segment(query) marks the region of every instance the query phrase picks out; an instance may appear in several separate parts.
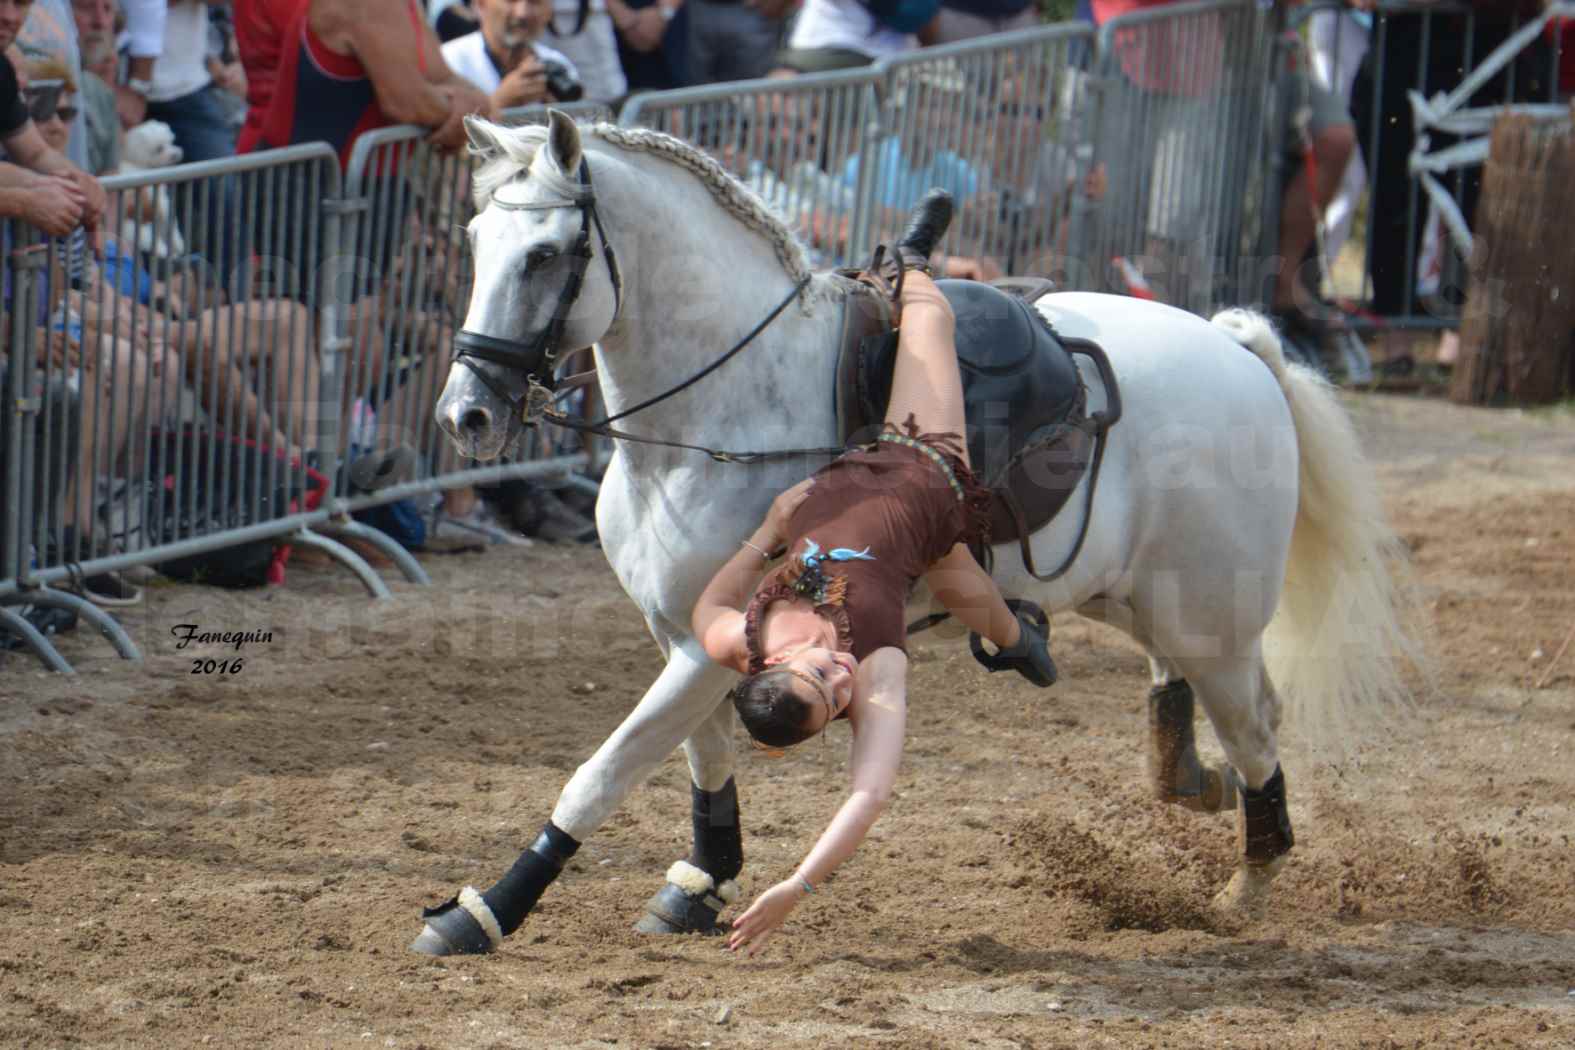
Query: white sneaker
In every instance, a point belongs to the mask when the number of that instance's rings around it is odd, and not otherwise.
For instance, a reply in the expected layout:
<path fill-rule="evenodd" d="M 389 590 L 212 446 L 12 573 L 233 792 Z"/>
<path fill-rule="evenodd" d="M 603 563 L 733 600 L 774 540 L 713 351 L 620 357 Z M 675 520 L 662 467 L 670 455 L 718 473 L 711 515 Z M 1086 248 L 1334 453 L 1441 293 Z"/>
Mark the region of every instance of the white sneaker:
<path fill-rule="evenodd" d="M 497 518 L 484 502 L 478 502 L 471 512 L 463 516 L 455 516 L 440 512 L 432 534 L 435 538 L 451 540 L 484 540 L 490 544 L 505 544 L 520 547 L 533 547 L 534 542 Z"/>

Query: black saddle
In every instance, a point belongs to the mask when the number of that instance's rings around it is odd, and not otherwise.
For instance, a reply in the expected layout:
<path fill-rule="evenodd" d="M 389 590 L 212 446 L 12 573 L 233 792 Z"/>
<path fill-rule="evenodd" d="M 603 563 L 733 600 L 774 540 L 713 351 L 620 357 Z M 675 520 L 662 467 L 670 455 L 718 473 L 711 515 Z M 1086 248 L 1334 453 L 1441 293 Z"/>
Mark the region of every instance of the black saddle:
<path fill-rule="evenodd" d="M 1105 432 L 1120 418 L 1120 401 L 1115 379 L 1102 349 L 1092 342 L 1060 338 L 1031 302 L 1050 289 L 1049 282 L 1007 279 L 995 285 L 963 280 L 937 281 L 956 315 L 956 343 L 962 376 L 970 462 L 976 475 L 993 491 L 991 542 L 1019 541 L 1026 569 L 1040 579 L 1054 579 L 1065 567 L 1043 576 L 1036 571 L 1028 541 L 1031 534 L 1055 517 L 1090 467 L 1089 507 Z M 888 304 L 876 295 L 854 293 L 847 302 L 843 344 L 837 368 L 836 399 L 840 435 L 848 444 L 872 440 L 883 422 L 895 365 L 897 334 L 890 326 Z M 1086 392 L 1072 354 L 1084 354 L 1095 363 L 1105 389 L 1107 409 L 1089 416 L 1086 410 Z"/>

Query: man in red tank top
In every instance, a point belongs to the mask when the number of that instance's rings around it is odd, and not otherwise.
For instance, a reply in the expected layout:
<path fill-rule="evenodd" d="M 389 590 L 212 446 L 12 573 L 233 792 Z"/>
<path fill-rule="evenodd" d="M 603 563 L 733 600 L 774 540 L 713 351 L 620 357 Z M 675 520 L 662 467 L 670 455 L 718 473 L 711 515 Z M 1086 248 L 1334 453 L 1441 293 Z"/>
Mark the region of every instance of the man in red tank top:
<path fill-rule="evenodd" d="M 433 129 L 428 141 L 444 148 L 460 148 L 464 142 L 463 116 L 493 113 L 488 97 L 452 73 L 441 58 L 438 42 L 412 0 L 238 0 L 234 9 L 237 43 L 247 76 L 249 109 L 239 142 L 240 152 L 325 140 L 335 147 L 344 163 L 360 133 L 393 124 L 416 124 Z"/>

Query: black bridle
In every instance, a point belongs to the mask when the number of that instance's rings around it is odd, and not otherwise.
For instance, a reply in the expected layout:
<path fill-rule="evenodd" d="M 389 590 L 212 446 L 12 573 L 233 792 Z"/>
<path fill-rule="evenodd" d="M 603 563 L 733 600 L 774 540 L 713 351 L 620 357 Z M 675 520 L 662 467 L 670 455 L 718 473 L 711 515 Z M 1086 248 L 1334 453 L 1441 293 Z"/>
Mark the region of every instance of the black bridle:
<path fill-rule="evenodd" d="M 542 418 L 565 428 L 615 439 L 702 452 L 718 462 L 751 463 L 802 455 L 841 455 L 845 446 L 745 452 L 718 450 L 696 445 L 639 436 L 611 428 L 610 424 L 674 396 L 716 370 L 751 343 L 807 288 L 811 278 L 806 275 L 757 325 L 717 359 L 673 387 L 626 410 L 593 423 L 573 419 L 549 407 L 558 389 L 556 366 L 563 329 L 580 292 L 592 253 L 590 231 L 594 225 L 614 289 L 614 322 L 620 316 L 623 285 L 614 252 L 598 215 L 589 164 L 583 156 L 577 173 L 581 189 L 570 198 L 527 204 L 492 199 L 492 204 L 506 210 L 581 209 L 581 229 L 566 256 L 569 274 L 548 324 L 530 341 L 503 338 L 461 329 L 454 337 L 455 359 L 464 364 L 529 427 Z M 475 358 L 526 374 L 526 391 L 516 398 L 471 360 Z"/>

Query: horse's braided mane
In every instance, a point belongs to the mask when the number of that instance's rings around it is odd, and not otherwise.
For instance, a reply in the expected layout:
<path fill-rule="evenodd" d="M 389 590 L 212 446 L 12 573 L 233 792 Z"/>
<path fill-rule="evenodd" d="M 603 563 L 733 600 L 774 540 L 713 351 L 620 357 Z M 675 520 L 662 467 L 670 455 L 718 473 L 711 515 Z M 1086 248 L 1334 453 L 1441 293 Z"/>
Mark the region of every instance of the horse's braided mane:
<path fill-rule="evenodd" d="M 782 266 L 796 282 L 812 275 L 805 250 L 789 228 L 758 195 L 733 177 L 712 157 L 674 136 L 651 129 L 596 123 L 578 125 L 581 135 L 598 139 L 620 148 L 655 155 L 694 175 L 724 210 L 769 240 Z M 477 211 L 485 208 L 493 192 L 529 166 L 549 133 L 545 126 L 508 127 L 493 125 L 492 130 L 504 153 L 486 164 L 476 173 L 474 182 Z"/>

